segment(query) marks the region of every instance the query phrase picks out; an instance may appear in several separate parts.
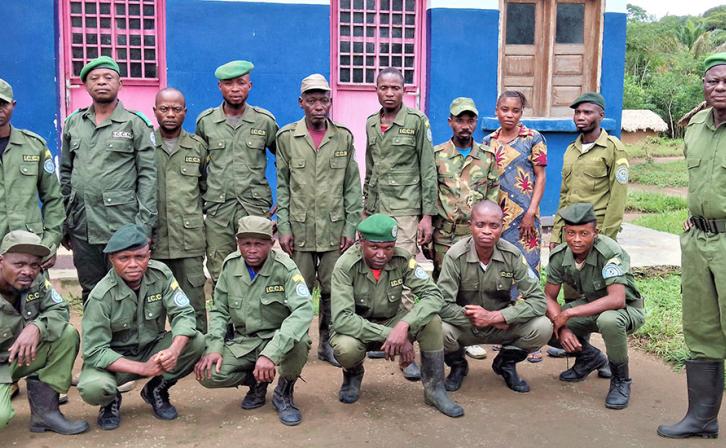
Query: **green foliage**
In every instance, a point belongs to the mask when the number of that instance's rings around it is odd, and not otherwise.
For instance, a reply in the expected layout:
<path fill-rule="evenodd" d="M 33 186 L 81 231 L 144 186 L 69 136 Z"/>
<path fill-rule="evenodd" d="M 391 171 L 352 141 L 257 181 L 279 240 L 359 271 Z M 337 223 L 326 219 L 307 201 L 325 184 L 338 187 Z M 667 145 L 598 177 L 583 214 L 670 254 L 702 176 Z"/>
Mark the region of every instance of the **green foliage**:
<path fill-rule="evenodd" d="M 643 87 L 638 83 L 632 74 L 626 73 L 624 80 L 623 109 L 653 109 L 654 105 L 648 103 L 648 98 L 647 93 Z"/>
<path fill-rule="evenodd" d="M 626 150 L 630 159 L 640 159 L 644 158 L 649 160 L 660 157 L 671 157 L 683 155 L 683 140 L 651 136 L 638 143 L 634 144 L 626 144 Z"/>
<path fill-rule="evenodd" d="M 688 209 L 680 209 L 661 213 L 645 215 L 636 219 L 633 223 L 645 227 L 660 231 L 678 235 L 682 233 L 683 225 L 688 216 Z"/>
<path fill-rule="evenodd" d="M 675 161 L 660 163 L 648 162 L 632 166 L 630 170 L 630 182 L 637 183 L 648 185 L 655 185 L 661 187 L 686 187 L 688 183 L 688 175 L 684 159 Z"/>
<path fill-rule="evenodd" d="M 645 213 L 656 213 L 680 210 L 687 208 L 687 203 L 685 198 L 672 196 L 667 196 L 659 193 L 630 191 L 627 199 L 626 210 L 631 211 L 635 211 Z"/>

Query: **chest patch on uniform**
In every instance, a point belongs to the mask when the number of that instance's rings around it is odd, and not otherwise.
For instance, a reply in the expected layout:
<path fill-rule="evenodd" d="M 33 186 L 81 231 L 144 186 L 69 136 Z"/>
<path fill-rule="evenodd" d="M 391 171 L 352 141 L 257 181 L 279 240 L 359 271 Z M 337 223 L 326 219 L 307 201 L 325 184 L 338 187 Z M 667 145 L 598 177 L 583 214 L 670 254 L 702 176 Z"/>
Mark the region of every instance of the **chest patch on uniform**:
<path fill-rule="evenodd" d="M 500 273 L 501 277 L 510 278 L 514 277 L 513 276 L 513 272 L 502 272 Z"/>
<path fill-rule="evenodd" d="M 265 288 L 265 292 L 268 293 L 283 292 L 285 291 L 284 286 L 280 285 L 270 285 L 272 286 L 268 286 Z"/>
<path fill-rule="evenodd" d="M 25 162 L 39 162 L 40 160 L 40 156 L 36 155 L 23 155 L 22 160 Z"/>
<path fill-rule="evenodd" d="M 400 128 L 399 130 L 399 134 L 411 135 L 415 135 L 416 131 L 415 129 L 411 128 Z"/>
<path fill-rule="evenodd" d="M 112 138 L 133 139 L 133 133 L 129 131 L 113 131 L 112 134 Z"/>
<path fill-rule="evenodd" d="M 602 275 L 603 279 L 607 279 L 616 277 L 624 275 L 624 271 L 622 267 L 617 264 L 613 263 L 608 263 L 603 267 L 602 271 Z"/>
<path fill-rule="evenodd" d="M 184 292 L 180 290 L 178 290 L 174 295 L 173 300 L 176 305 L 180 307 L 184 307 L 189 306 L 190 302 L 188 298 Z"/>
<path fill-rule="evenodd" d="M 625 165 L 620 165 L 616 170 L 616 179 L 618 183 L 623 184 L 627 184 L 629 177 L 628 167 Z"/>
<path fill-rule="evenodd" d="M 251 130 L 250 128 L 250 134 L 253 135 L 262 136 L 266 136 L 267 134 L 266 130 L 260 129 L 256 129 L 252 128 Z"/>
<path fill-rule="evenodd" d="M 403 280 L 401 279 L 390 280 L 390 286 L 393 287 L 401 286 L 403 284 Z"/>
<path fill-rule="evenodd" d="M 414 271 L 414 275 L 419 279 L 424 280 L 428 279 L 428 275 L 425 271 L 421 266 L 417 266 Z"/>
<path fill-rule="evenodd" d="M 195 156 L 186 156 L 185 159 L 185 163 L 194 163 L 199 164 L 201 160 L 200 159 L 199 157 Z"/>
<path fill-rule="evenodd" d="M 40 292 L 36 292 L 32 293 L 28 293 L 26 297 L 25 302 L 31 302 L 40 298 L 41 294 Z"/>
<path fill-rule="evenodd" d="M 348 151 L 335 151 L 334 156 L 337 157 L 344 157 L 348 156 Z"/>
<path fill-rule="evenodd" d="M 148 296 L 147 297 L 146 301 L 148 302 L 146 303 L 151 303 L 159 301 L 163 300 L 162 299 L 162 294 L 158 293 L 160 294 L 155 294 Z"/>

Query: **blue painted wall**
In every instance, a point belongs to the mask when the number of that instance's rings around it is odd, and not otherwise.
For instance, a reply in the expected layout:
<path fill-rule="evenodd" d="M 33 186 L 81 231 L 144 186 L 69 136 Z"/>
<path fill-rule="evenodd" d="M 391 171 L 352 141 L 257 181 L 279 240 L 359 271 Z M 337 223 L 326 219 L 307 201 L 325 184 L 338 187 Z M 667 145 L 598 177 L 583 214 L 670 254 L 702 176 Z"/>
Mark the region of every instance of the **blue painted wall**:
<path fill-rule="evenodd" d="M 58 133 L 60 104 L 57 74 L 58 32 L 56 1 L 52 0 L 34 0 L 31 8 L 27 0 L 1 0 L 0 5 L 0 15 L 3 19 L 2 34 L 0 41 L 0 78 L 4 79 L 12 85 L 17 103 L 11 122 L 14 127 L 29 129 L 46 139 L 53 154 L 59 154 Z"/>
<path fill-rule="evenodd" d="M 606 103 L 605 115 L 616 122 L 611 133 L 619 137 L 621 133 L 622 110 L 626 44 L 626 29 L 627 15 L 622 13 L 604 13 L 604 29 L 602 49 L 601 92 L 605 99 Z"/>

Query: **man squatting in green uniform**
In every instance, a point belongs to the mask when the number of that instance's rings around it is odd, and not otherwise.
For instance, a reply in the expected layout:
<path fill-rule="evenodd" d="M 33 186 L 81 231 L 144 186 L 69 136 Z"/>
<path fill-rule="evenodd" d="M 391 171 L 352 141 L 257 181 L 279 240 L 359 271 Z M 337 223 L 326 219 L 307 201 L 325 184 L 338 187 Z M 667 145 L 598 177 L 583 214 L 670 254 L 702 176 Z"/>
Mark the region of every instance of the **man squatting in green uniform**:
<path fill-rule="evenodd" d="M 400 363 L 405 366 L 415 359 L 413 341 L 418 341 L 421 352 L 421 376 L 424 388 L 424 401 L 447 416 L 458 417 L 464 414 L 462 407 L 449 399 L 444 384 L 444 356 L 441 320 L 438 314 L 443 304 L 441 293 L 432 280 L 407 250 L 396 247 L 397 223 L 393 218 L 382 214 L 373 214 L 358 225 L 360 240 L 341 256 L 335 266 L 332 278 L 332 295 L 333 333 L 331 341 L 336 358 L 343 368 L 343 380 L 338 399 L 344 403 L 353 403 L 358 400 L 364 372 L 363 362 L 368 349 L 381 349 L 389 361 L 400 356 Z M 420 300 L 409 310 L 402 308 L 401 303 L 404 287 L 408 287 Z"/>
<path fill-rule="evenodd" d="M 114 233 L 104 249 L 109 258 L 112 268 L 90 293 L 86 304 L 82 321 L 83 351 L 83 366 L 79 380 L 78 389 L 83 400 L 90 404 L 101 406 L 97 421 L 101 429 L 110 430 L 119 427 L 121 398 L 117 385 L 141 378 L 151 378 L 141 391 L 141 398 L 151 406 L 156 417 L 163 420 L 171 420 L 177 418 L 177 411 L 169 401 L 169 389 L 181 378 L 190 373 L 204 350 L 204 336 L 196 330 L 194 310 L 167 266 L 150 258 L 149 240 L 144 229 L 135 224 L 127 224 Z M 165 330 L 168 315 L 171 331 Z"/>
<path fill-rule="evenodd" d="M 121 87 L 120 68 L 114 60 L 106 56 L 102 56 L 85 65 L 79 74 L 94 103 L 89 107 L 77 110 L 66 119 L 63 130 L 60 169 L 60 183 L 67 214 L 65 225 L 85 304 L 90 292 L 110 269 L 103 248 L 113 233 L 127 223 L 137 223 L 149 237 L 157 217 L 156 199 L 157 187 L 152 125 L 142 114 L 129 112 L 117 98 Z"/>
<path fill-rule="evenodd" d="M 70 387 L 73 364 L 79 349 L 79 334 L 69 323 L 69 309 L 67 304 L 42 273 L 41 262 L 52 253 L 41 241 L 40 236 L 21 230 L 15 230 L 5 235 L 0 244 L 0 430 L 6 427 L 15 414 L 11 401 L 11 385 L 22 377 L 26 378 L 31 415 L 29 428 L 33 432 L 53 431 L 62 434 L 79 434 L 89 429 L 85 421 L 69 421 L 59 411 L 59 393 L 66 393 Z"/>
<path fill-rule="evenodd" d="M 275 137 L 278 127 L 272 114 L 264 109 L 247 104 L 247 98 L 253 85 L 249 77 L 254 65 L 247 61 L 232 61 L 217 68 L 214 74 L 218 81 L 218 86 L 224 100 L 220 106 L 203 111 L 196 120 L 196 133 L 208 144 L 209 154 L 207 169 L 207 190 L 204 196 L 205 226 L 207 250 L 207 268 L 214 283 L 218 280 L 224 258 L 236 250 L 235 235 L 237 221 L 244 216 L 270 216 L 272 203 L 271 191 L 265 176 L 267 162 L 266 147 L 274 154 L 276 150 Z"/>
<path fill-rule="evenodd" d="M 539 279 L 516 246 L 500 238 L 503 230 L 503 213 L 498 204 L 487 199 L 476 203 L 471 209 L 470 226 L 471 235 L 456 242 L 445 255 L 438 283 L 445 303 L 440 313 L 443 324 L 444 347 L 446 351 L 445 362 L 452 368 L 446 380 L 446 390 L 457 391 L 468 372 L 468 365 L 464 353 L 464 346 L 486 343 L 502 344 L 502 348 L 493 361 L 492 368 L 496 374 L 501 375 L 510 389 L 519 392 L 528 392 L 530 388 L 526 381 L 519 377 L 516 370 L 516 364 L 526 359 L 529 353 L 537 350 L 552 337 L 552 325 L 545 316 L 546 300 L 539 284 Z M 511 289 L 516 286 L 521 296 L 516 302 L 512 302 Z"/>
<path fill-rule="evenodd" d="M 566 243 L 558 246 L 552 251 L 547 269 L 547 282 L 545 288 L 545 295 L 547 299 L 547 315 L 554 324 L 553 340 L 548 345 L 562 348 L 577 359 L 572 367 L 560 374 L 560 381 L 575 382 L 584 380 L 591 372 L 609 364 L 612 375 L 605 405 L 609 409 L 624 409 L 629 403 L 631 380 L 629 374 L 627 336 L 641 327 L 644 322 L 644 301 L 636 287 L 630 268 L 630 258 L 626 251 L 614 240 L 597 232 L 597 218 L 590 203 L 575 203 L 559 210 L 559 215 L 564 225 L 564 235 Z M 560 306 L 557 300 L 561 285 L 569 285 L 578 297 Z M 589 335 L 594 332 L 601 333 L 607 352 L 607 356 L 589 343 Z"/>
<path fill-rule="evenodd" d="M 322 75 L 312 74 L 301 82 L 301 95 L 297 101 L 304 112 L 304 118 L 281 129 L 277 134 L 278 228 L 280 245 L 292 258 L 305 278 L 308 289 L 312 290 L 317 279 L 320 285 L 319 330 L 318 358 L 339 367 L 329 343 L 329 327 L 331 318 L 330 301 L 330 284 L 333 267 L 340 255 L 352 245 L 355 239 L 355 230 L 362 212 L 362 198 L 358 168 L 354 155 L 353 135 L 348 129 L 331 121 L 328 116 L 332 103 L 328 82 Z"/>
<path fill-rule="evenodd" d="M 206 353 L 195 366 L 196 379 L 207 388 L 250 386 L 241 404 L 242 409 L 254 409 L 264 406 L 267 386 L 274 378 L 278 369 L 280 376 L 273 395 L 272 403 L 282 423 L 291 426 L 299 424 L 303 416 L 293 402 L 294 385 L 306 362 L 311 343 L 307 334 L 313 317 L 310 293 L 296 265 L 286 254 L 273 250 L 273 222 L 263 217 L 248 216 L 240 219 L 236 236 L 238 250 L 226 257 L 214 294 L 214 304 L 210 313 L 209 331 L 206 336 Z M 225 337 L 230 323 L 235 331 L 231 338 Z"/>
<path fill-rule="evenodd" d="M 686 361 L 689 406 L 686 416 L 677 424 L 659 426 L 658 434 L 664 437 L 679 438 L 698 436 L 712 439 L 718 436 L 718 416 L 722 401 L 724 388 L 724 360 L 726 356 L 726 226 L 726 161 L 726 52 L 711 55 L 706 58 L 703 85 L 705 99 L 709 107 L 693 116 L 686 129 L 684 150 L 689 178 L 687 199 L 690 218 L 686 222 L 685 231 L 681 238 L 682 260 L 683 330 L 691 360 Z"/>
<path fill-rule="evenodd" d="M 202 196 L 206 189 L 207 144 L 198 136 L 187 132 L 182 128 L 186 114 L 186 103 L 182 92 L 168 87 L 158 92 L 155 99 L 154 112 L 159 126 L 155 135 L 155 151 L 158 185 L 158 220 L 152 236 L 152 258 L 167 265 L 189 299 L 195 311 L 197 329 L 204 334 L 207 329 L 206 306 L 204 292 L 205 277 L 203 263 L 205 250 L 204 219 L 202 208 Z"/>

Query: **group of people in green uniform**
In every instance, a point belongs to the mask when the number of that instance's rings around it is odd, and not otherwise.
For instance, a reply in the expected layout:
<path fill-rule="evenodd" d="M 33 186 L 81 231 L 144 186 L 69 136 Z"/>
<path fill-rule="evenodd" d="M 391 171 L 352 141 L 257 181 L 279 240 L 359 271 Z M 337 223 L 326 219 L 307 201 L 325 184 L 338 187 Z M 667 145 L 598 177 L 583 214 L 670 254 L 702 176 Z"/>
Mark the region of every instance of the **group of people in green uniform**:
<path fill-rule="evenodd" d="M 10 85 L 0 79 L 1 229 L 0 258 L 0 429 L 14 417 L 11 401 L 18 380 L 26 376 L 32 431 L 77 434 L 89 429 L 87 422 L 67 419 L 59 410 L 60 396 L 68 391 L 81 338 L 83 365 L 77 385 L 82 400 L 100 407 L 97 422 L 102 429 L 113 430 L 121 424 L 122 383 L 148 378 L 140 395 L 160 420 L 174 420 L 178 413 L 170 401 L 170 388 L 191 372 L 204 388 L 249 387 L 240 405 L 248 411 L 265 405 L 268 385 L 278 377 L 271 401 L 283 425 L 299 425 L 303 416 L 294 401 L 294 387 L 308 359 L 313 308 L 311 290 L 320 290 L 318 358 L 342 369 L 339 401 L 350 404 L 360 399 L 366 355 L 375 352 L 399 365 L 408 379 L 422 379 L 424 402 L 450 417 L 464 416 L 464 409 L 451 398 L 469 373 L 466 347 L 497 343 L 492 369 L 513 392 L 526 393 L 531 388 L 515 367 L 547 344 L 576 359 L 560 376 L 561 381 L 580 382 L 593 372 L 611 379 L 605 406 L 613 410 L 627 408 L 630 398 L 627 335 L 644 324 L 644 300 L 634 283 L 628 254 L 616 241 L 624 210 L 629 164 L 623 144 L 600 127 L 605 107 L 603 96 L 587 92 L 571 103 L 579 136 L 565 151 L 560 202 L 551 239 L 545 287 L 540 286 L 539 262 L 530 260 L 519 246 L 540 242 L 538 205 L 543 189 L 546 149 L 542 137 L 518 123 L 527 101 L 520 92 L 505 92 L 496 103 L 502 128 L 488 138 L 497 149 L 474 141 L 478 112 L 472 98 L 454 98 L 450 110 L 451 140 L 434 147 L 427 116 L 403 104 L 404 78 L 396 68 L 381 69 L 376 81 L 380 109 L 366 121 L 366 169 L 362 185 L 351 131 L 330 119 L 331 87 L 321 74 L 302 79 L 298 102 L 304 117 L 280 129 L 270 111 L 248 104 L 253 63 L 233 60 L 215 70 L 223 103 L 199 114 L 194 135 L 183 130 L 187 107 L 183 93 L 170 87 L 159 91 L 155 99 L 156 131 L 142 114 L 126 110 L 118 98 L 121 82 L 119 66 L 104 55 L 83 67 L 80 76 L 94 103 L 71 114 L 64 122 L 59 172 L 42 137 L 9 125 L 16 102 Z M 657 429 L 662 437 L 717 436 L 726 352 L 725 308 L 719 264 L 725 229 L 723 127 L 726 118 L 726 53 L 708 57 L 703 87 L 709 107 L 692 119 L 685 138 L 689 175 L 689 217 L 683 238 L 684 332 L 694 359 L 687 362 L 689 409 L 682 422 Z M 69 322 L 69 306 L 48 280 L 59 245 L 72 249 L 84 305 L 80 336 Z M 501 158 L 510 160 L 524 141 L 537 181 L 519 185 L 535 205 L 523 209 L 516 196 L 500 192 Z M 268 150 L 277 156 L 277 205 L 265 176 Z M 211 306 L 206 309 L 204 259 L 214 287 Z M 420 250 L 434 261 L 433 278 L 416 259 Z M 502 237 L 513 224 L 523 227 L 514 243 Z M 590 343 L 591 333 L 601 333 L 607 354 Z M 420 368 L 416 365 L 415 343 L 420 347 Z"/>

